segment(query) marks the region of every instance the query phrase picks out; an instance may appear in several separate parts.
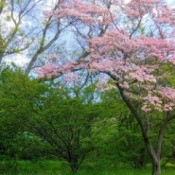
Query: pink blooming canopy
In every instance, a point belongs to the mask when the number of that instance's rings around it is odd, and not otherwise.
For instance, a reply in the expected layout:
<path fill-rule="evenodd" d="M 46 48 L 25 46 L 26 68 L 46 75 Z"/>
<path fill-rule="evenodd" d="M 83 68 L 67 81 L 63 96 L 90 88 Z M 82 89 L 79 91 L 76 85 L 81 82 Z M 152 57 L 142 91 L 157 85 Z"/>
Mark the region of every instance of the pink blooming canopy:
<path fill-rule="evenodd" d="M 116 87 L 120 88 L 127 97 L 139 100 L 142 104 L 142 110 L 146 111 L 157 110 L 161 112 L 174 110 L 175 104 L 175 85 L 167 78 L 173 72 L 169 71 L 175 66 L 175 9 L 170 9 L 163 0 L 132 0 L 128 2 L 121 0 L 114 0 L 87 2 L 80 0 L 63 0 L 58 2 L 58 8 L 54 11 L 44 13 L 48 16 L 53 16 L 58 20 L 62 19 L 64 22 L 71 19 L 77 32 L 82 39 L 86 41 L 84 48 L 86 51 L 86 56 L 82 54 L 82 58 L 77 61 L 73 61 L 64 65 L 62 64 L 50 63 L 38 69 L 37 71 L 40 77 L 47 77 L 58 76 L 64 73 L 71 72 L 72 70 L 87 69 L 90 71 L 105 73 L 111 77 Z M 84 31 L 78 30 L 80 25 L 85 27 Z"/>

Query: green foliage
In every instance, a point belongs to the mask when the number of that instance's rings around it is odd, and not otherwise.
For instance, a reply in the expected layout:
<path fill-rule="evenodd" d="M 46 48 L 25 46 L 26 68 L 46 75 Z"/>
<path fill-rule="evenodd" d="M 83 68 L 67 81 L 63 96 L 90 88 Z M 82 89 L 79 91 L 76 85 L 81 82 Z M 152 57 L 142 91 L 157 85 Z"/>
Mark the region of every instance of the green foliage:
<path fill-rule="evenodd" d="M 142 138 L 140 128 L 130 112 L 123 102 L 118 91 L 114 90 L 103 92 L 98 92 L 94 83 L 83 88 L 75 87 L 67 87 L 53 81 L 47 81 L 32 79 L 22 73 L 20 69 L 14 67 L 13 71 L 9 68 L 1 68 L 0 75 L 0 155 L 1 163 L 4 162 L 3 167 L 16 171 L 18 167 L 17 160 L 26 160 L 37 161 L 43 159 L 57 159 L 62 160 L 65 164 L 63 167 L 69 171 L 68 165 L 75 172 L 79 167 L 82 174 L 84 170 L 92 171 L 97 168 L 97 173 L 104 174 L 99 169 L 102 167 L 105 169 L 114 169 L 120 165 L 129 165 L 135 168 L 142 168 L 150 163 Z M 174 122 L 169 125 L 165 134 L 165 140 L 163 145 L 162 164 L 172 162 L 168 157 L 171 157 L 174 150 Z M 162 118 L 162 115 L 152 113 L 150 119 L 156 124 L 151 127 L 150 135 L 153 139 L 153 146 L 156 142 L 155 132 L 157 133 L 157 126 Z M 139 106 L 139 102 L 132 102 Z"/>
<path fill-rule="evenodd" d="M 0 8 L 4 7 L 6 4 L 5 0 L 1 0 L 0 3 Z"/>
<path fill-rule="evenodd" d="M 67 170 L 67 166 L 62 162 L 58 161 L 50 161 L 46 160 L 48 161 L 41 161 L 33 163 L 28 161 L 20 161 L 17 163 L 18 165 L 17 171 L 13 172 L 7 172 L 2 174 L 4 175 L 48 175 L 71 175 L 70 171 Z M 82 168 L 78 173 L 77 171 L 77 175 L 150 175 L 151 173 L 151 168 L 149 167 L 142 169 L 136 169 L 126 166 L 119 166 L 116 168 L 108 168 L 106 169 L 102 167 L 100 169 L 96 168 L 94 168 L 94 170 L 84 169 Z M 162 175 L 173 175 L 174 171 L 174 167 L 167 167 L 162 169 Z M 0 167 L 2 167 L 2 163 L 0 164 L 1 166 Z"/>
<path fill-rule="evenodd" d="M 172 66 L 172 65 L 168 63 L 164 63 L 163 65 L 162 63 L 162 70 L 161 68 L 162 72 L 161 71 L 162 75 L 162 82 L 161 83 L 165 86 L 166 85 L 167 86 L 168 85 L 174 87 L 175 85 L 175 81 L 174 77 L 175 73 L 174 66 Z"/>
<path fill-rule="evenodd" d="M 39 86 L 36 80 L 31 80 L 19 70 L 18 70 L 14 72 L 12 71 L 8 68 L 7 68 L 1 72 L 0 77 L 0 126 L 1 130 L 0 135 L 0 146 L 2 150 L 2 154 L 6 154 L 13 157 L 17 155 L 15 155 L 16 150 L 19 146 L 16 141 L 17 137 L 19 138 L 21 134 L 21 133 L 25 132 L 25 125 L 27 124 L 28 118 L 32 117 L 33 108 L 33 104 L 35 100 L 40 92 L 40 90 L 45 86 L 39 84 Z M 24 144 L 21 141 L 20 145 Z"/>

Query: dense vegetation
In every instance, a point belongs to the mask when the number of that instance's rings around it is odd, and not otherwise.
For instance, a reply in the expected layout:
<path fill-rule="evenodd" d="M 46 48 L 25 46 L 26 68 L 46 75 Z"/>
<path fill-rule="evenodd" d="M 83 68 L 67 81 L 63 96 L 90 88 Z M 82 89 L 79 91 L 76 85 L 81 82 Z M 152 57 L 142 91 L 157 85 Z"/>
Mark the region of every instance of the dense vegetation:
<path fill-rule="evenodd" d="M 51 174 L 58 172 L 61 174 L 72 172 L 100 174 L 135 174 L 138 172 L 145 174 L 149 174 L 150 170 L 150 162 L 145 145 L 143 141 L 140 129 L 135 119 L 122 101 L 116 90 L 103 91 L 99 91 L 94 84 L 81 88 L 78 86 L 70 87 L 60 84 L 59 81 L 31 79 L 18 69 L 12 71 L 10 68 L 6 68 L 1 71 L 0 78 L 0 126 L 1 130 L 0 135 L 0 173 L 14 173 L 21 172 L 18 174 L 33 172 L 41 174 L 48 172 Z M 161 159 L 161 163 L 165 168 L 167 164 L 172 167 L 174 164 L 173 152 L 174 154 L 174 139 L 173 135 L 174 131 L 175 123 L 171 123 L 166 130 L 163 146 L 163 151 Z M 157 131 L 156 123 L 159 123 L 159 117 L 154 117 L 154 130 Z M 168 171 L 167 167 L 163 172 L 171 172 L 171 167 Z M 155 135 L 153 130 L 152 135 Z"/>

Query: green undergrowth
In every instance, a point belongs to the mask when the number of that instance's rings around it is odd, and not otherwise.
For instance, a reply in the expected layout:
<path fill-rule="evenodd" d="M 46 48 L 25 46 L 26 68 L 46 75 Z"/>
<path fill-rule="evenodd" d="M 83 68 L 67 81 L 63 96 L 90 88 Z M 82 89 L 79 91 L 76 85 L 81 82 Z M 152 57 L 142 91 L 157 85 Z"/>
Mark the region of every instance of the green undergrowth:
<path fill-rule="evenodd" d="M 21 161 L 17 162 L 17 164 L 12 165 L 12 163 L 7 164 L 9 163 L 1 162 L 0 165 L 0 175 L 73 175 L 70 171 L 69 167 L 63 162 L 55 161 L 48 161 L 44 160 L 46 161 L 33 162 L 27 161 Z M 79 170 L 76 174 L 77 175 L 151 175 L 151 168 L 149 167 L 142 169 L 135 169 L 126 165 L 127 166 L 119 166 L 115 168 L 103 168 L 102 164 L 101 167 L 95 168 L 83 168 Z M 167 166 L 169 167 L 162 168 L 162 175 L 175 175 L 175 167 L 173 166 Z M 9 169 L 8 166 L 12 166 Z"/>

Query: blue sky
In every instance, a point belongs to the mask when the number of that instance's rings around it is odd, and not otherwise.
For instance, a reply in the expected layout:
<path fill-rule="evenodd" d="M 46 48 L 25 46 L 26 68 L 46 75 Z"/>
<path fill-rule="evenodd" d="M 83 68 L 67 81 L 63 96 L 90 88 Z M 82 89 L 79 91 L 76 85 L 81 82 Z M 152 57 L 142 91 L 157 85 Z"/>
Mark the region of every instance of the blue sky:
<path fill-rule="evenodd" d="M 11 62 L 11 61 L 15 62 L 18 66 L 23 66 L 27 61 L 28 63 L 28 60 L 25 53 L 21 54 L 9 56 L 9 59 L 5 60 L 8 62 L 8 61 Z M 174 7 L 175 9 L 175 0 L 166 0 L 169 5 L 169 7 L 173 8 Z M 54 6 L 53 5 L 56 0 L 47 0 L 47 3 L 48 7 L 50 6 Z"/>

